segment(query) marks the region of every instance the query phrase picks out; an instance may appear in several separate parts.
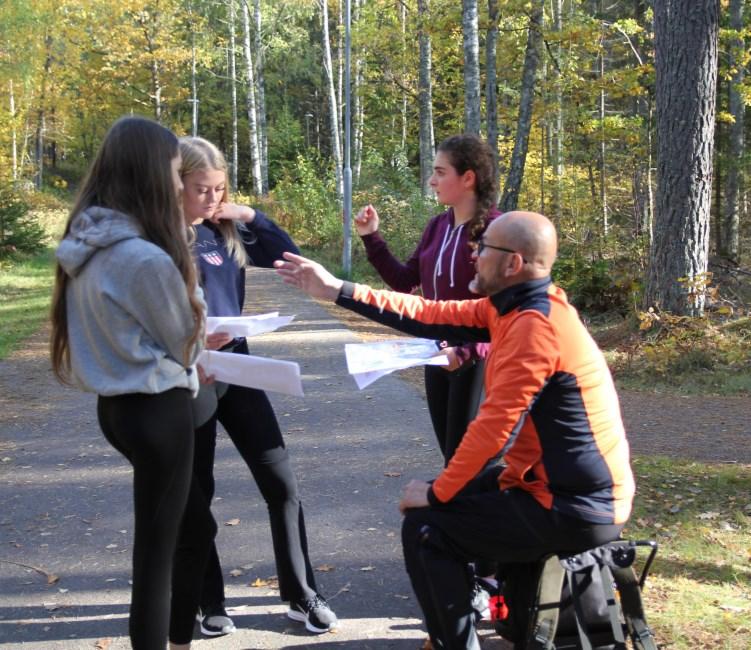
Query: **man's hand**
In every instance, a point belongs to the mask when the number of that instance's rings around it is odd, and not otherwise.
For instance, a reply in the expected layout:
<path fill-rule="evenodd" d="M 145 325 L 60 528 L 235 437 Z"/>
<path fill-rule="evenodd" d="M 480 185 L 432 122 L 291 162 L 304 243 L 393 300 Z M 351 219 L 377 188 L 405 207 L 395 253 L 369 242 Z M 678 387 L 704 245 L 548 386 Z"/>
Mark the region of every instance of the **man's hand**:
<path fill-rule="evenodd" d="M 285 282 L 300 289 L 312 297 L 332 301 L 336 301 L 341 289 L 343 282 L 332 275 L 320 264 L 304 257 L 288 252 L 283 252 L 284 261 L 278 260 L 274 262 L 274 266 Z"/>
<path fill-rule="evenodd" d="M 423 481 L 412 480 L 403 488 L 402 497 L 399 503 L 399 510 L 403 513 L 410 508 L 414 508 L 427 507 L 429 504 L 427 495 L 431 484 Z"/>
<path fill-rule="evenodd" d="M 456 347 L 447 347 L 440 350 L 439 354 L 443 355 L 447 357 L 449 362 L 448 365 L 442 366 L 438 366 L 444 369 L 450 371 L 454 371 L 460 368 L 464 363 L 456 356 Z"/>

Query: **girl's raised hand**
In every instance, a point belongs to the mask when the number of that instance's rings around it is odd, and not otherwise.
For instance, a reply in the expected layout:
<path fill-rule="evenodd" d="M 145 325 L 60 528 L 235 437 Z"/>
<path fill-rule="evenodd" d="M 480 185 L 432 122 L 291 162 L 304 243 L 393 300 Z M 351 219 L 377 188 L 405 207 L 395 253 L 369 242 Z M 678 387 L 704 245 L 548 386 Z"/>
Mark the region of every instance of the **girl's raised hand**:
<path fill-rule="evenodd" d="M 358 233 L 361 237 L 376 232 L 379 227 L 379 219 L 378 214 L 374 207 L 369 204 L 360 210 L 355 218 L 354 222 Z"/>
<path fill-rule="evenodd" d="M 211 221 L 216 224 L 221 219 L 238 221 L 244 223 L 251 223 L 254 219 L 256 214 L 254 209 L 248 206 L 243 206 L 230 203 L 221 203 L 212 216 Z"/>

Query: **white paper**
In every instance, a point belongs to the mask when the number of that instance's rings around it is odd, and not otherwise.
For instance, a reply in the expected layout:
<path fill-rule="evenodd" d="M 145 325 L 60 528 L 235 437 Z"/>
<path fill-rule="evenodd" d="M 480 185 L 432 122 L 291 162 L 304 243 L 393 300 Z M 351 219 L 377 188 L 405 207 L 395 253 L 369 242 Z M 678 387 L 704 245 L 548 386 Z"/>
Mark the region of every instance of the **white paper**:
<path fill-rule="evenodd" d="M 449 361 L 445 355 L 439 354 L 434 340 L 415 338 L 413 339 L 398 339 L 379 342 L 355 344 L 345 344 L 345 353 L 348 370 L 355 380 L 359 389 L 363 389 L 378 379 L 397 370 L 403 369 L 420 365 L 448 365 Z"/>
<path fill-rule="evenodd" d="M 226 333 L 234 337 L 248 337 L 270 332 L 287 325 L 293 320 L 296 316 L 279 316 L 277 311 L 266 314 L 251 316 L 215 317 L 206 317 L 206 328 L 207 334 L 218 333 Z"/>
<path fill-rule="evenodd" d="M 216 380 L 231 384 L 303 397 L 303 392 L 299 365 L 294 362 L 264 358 L 255 356 L 215 351 L 203 351 L 199 357 L 198 362 L 207 375 L 213 375 Z"/>

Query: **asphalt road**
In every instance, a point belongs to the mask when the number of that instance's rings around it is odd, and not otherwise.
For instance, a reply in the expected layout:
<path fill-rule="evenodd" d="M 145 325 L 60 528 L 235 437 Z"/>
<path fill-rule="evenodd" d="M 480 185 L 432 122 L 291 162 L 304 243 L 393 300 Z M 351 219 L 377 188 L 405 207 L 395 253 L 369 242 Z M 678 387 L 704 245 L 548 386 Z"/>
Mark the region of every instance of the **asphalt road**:
<path fill-rule="evenodd" d="M 409 478 L 431 479 L 442 465 L 423 398 L 415 388 L 392 375 L 359 392 L 346 370 L 343 345 L 358 339 L 318 304 L 283 284 L 272 270 L 251 270 L 248 277 L 248 313 L 296 314 L 296 321 L 283 330 L 250 340 L 253 354 L 299 362 L 303 377 L 304 399 L 270 394 L 293 459 L 305 508 L 312 560 L 321 589 L 341 620 L 339 631 L 314 637 L 286 616 L 273 579 L 275 572 L 266 508 L 249 473 L 224 433 L 220 437 L 216 463 L 217 497 L 213 508 L 220 528 L 217 540 L 227 583 L 228 606 L 239 630 L 234 635 L 211 640 L 196 638 L 195 647 L 220 650 L 286 648 L 416 649 L 425 637 L 416 603 L 401 562 L 399 492 Z M 0 365 L 0 647 L 35 650 L 128 648 L 127 623 L 132 526 L 131 469 L 103 438 L 95 420 L 95 397 L 57 384 L 51 376 L 43 331 L 22 350 Z"/>

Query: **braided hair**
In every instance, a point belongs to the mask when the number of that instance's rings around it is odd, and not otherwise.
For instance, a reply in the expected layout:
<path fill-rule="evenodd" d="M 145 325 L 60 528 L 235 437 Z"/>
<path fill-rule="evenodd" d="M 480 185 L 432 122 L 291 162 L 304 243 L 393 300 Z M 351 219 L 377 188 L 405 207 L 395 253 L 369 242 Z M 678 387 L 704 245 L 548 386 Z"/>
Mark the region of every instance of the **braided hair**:
<path fill-rule="evenodd" d="M 465 133 L 448 137 L 439 144 L 438 150 L 446 155 L 457 173 L 461 175 L 470 170 L 475 173 L 475 192 L 477 200 L 476 212 L 468 223 L 468 229 L 470 241 L 478 239 L 486 227 L 490 211 L 495 206 L 497 199 L 496 170 L 493 154 L 488 144 L 474 134 Z"/>

